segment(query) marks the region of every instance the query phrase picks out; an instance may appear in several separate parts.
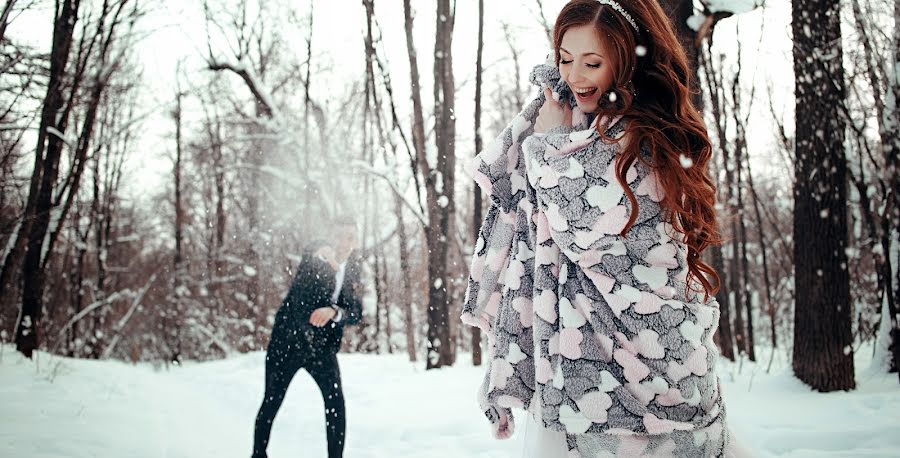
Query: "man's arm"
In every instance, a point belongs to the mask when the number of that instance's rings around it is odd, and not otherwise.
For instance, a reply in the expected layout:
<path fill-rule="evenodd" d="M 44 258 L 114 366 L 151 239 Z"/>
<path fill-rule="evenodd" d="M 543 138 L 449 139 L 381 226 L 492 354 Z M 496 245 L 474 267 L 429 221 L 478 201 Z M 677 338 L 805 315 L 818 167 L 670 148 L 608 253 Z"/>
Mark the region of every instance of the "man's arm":
<path fill-rule="evenodd" d="M 349 325 L 356 324 L 361 320 L 362 314 L 362 301 L 360 297 L 360 266 L 357 260 L 347 265 L 347 270 L 342 291 L 338 298 L 337 304 L 334 306 L 337 312 L 332 320 L 338 323 Z"/>

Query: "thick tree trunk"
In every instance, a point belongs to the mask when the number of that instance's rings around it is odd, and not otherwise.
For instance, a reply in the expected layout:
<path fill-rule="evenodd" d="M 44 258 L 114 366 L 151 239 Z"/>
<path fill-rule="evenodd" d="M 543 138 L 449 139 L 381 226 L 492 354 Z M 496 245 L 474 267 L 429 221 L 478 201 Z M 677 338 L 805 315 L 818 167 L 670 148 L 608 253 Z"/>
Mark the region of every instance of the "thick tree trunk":
<path fill-rule="evenodd" d="M 855 388 L 851 325 L 851 308 L 846 250 L 847 242 L 847 211 L 846 166 L 843 146 L 845 125 L 839 111 L 844 95 L 840 21 L 840 3 L 836 0 L 793 0 L 792 21 L 796 108 L 796 147 L 794 209 L 795 307 L 793 369 L 798 378 L 819 391 L 849 390 Z"/>
<path fill-rule="evenodd" d="M 413 143 L 416 153 L 416 162 L 425 184 L 428 226 L 425 230 L 427 251 L 428 293 L 427 319 L 428 323 L 426 369 L 438 368 L 452 363 L 452 343 L 450 337 L 448 318 L 447 271 L 447 258 L 450 218 L 453 213 L 453 180 L 454 164 L 452 147 L 455 134 L 455 124 L 451 118 L 453 111 L 453 83 L 450 50 L 453 20 L 449 7 L 449 0 L 439 0 L 438 4 L 435 49 L 435 130 L 438 155 L 434 170 L 430 167 L 425 152 L 424 121 L 420 90 L 420 81 L 416 53 L 413 43 L 413 14 L 409 0 L 404 0 L 405 26 L 407 47 L 410 64 L 413 111 Z M 445 197 L 446 206 L 438 206 L 439 197 Z"/>
<path fill-rule="evenodd" d="M 430 278 L 434 280 L 429 286 L 429 334 L 432 338 L 430 349 L 440 355 L 436 362 L 432 356 L 428 360 L 431 369 L 454 364 L 455 344 L 451 336 L 449 318 L 449 305 L 448 250 L 454 234 L 453 226 L 455 211 L 454 193 L 455 187 L 455 86 L 452 62 L 452 41 L 455 18 L 455 11 L 451 10 L 450 0 L 437 0 L 436 31 L 434 59 L 434 87 L 435 139 L 437 154 L 435 173 L 435 190 L 438 195 L 437 206 L 429 209 L 430 225 L 429 229 L 432 251 L 429 261 Z"/>

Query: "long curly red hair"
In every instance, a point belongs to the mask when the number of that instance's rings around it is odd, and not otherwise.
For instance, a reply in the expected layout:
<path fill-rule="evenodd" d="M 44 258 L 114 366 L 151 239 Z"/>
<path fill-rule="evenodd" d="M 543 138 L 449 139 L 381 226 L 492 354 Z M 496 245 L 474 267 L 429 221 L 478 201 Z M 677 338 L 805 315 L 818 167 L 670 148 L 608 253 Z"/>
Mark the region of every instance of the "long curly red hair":
<path fill-rule="evenodd" d="M 613 67 L 613 84 L 607 93 L 601 95 L 596 115 L 597 129 L 602 134 L 608 126 L 599 126 L 600 121 L 622 116 L 626 121 L 625 136 L 630 139 L 624 146 L 617 164 L 616 175 L 634 209 L 623 231 L 623 235 L 632 227 L 637 217 L 637 201 L 623 177 L 635 161 L 639 160 L 654 169 L 664 194 L 661 206 L 676 230 L 683 235 L 687 248 L 687 287 L 691 290 L 705 293 L 704 301 L 717 292 L 721 280 L 713 268 L 701 260 L 701 253 L 709 246 L 721 243 L 715 209 L 716 189 L 708 170 L 712 149 L 702 117 L 692 102 L 690 87 L 691 74 L 685 53 L 665 13 L 655 0 L 616 0 L 638 25 L 637 33 L 623 15 L 610 6 L 594 0 L 572 0 L 559 13 L 554 29 L 553 39 L 557 66 L 560 59 L 559 49 L 565 32 L 572 27 L 593 25 L 610 54 Z M 639 154 L 642 145 L 651 153 L 649 162 Z M 699 282 L 702 289 L 693 289 L 694 282 Z"/>

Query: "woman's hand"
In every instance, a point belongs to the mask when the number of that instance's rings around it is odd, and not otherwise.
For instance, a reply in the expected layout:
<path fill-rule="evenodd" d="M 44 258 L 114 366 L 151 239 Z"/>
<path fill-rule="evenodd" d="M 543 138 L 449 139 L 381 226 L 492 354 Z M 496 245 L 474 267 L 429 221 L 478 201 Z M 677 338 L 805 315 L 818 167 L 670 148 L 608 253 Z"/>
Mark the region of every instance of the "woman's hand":
<path fill-rule="evenodd" d="M 336 314 L 336 310 L 331 307 L 323 307 L 317 309 L 311 314 L 309 322 L 312 325 L 316 327 L 322 327 L 326 325 Z"/>
<path fill-rule="evenodd" d="M 539 111 L 539 114 L 535 122 L 534 133 L 545 133 L 554 128 L 561 126 L 572 127 L 572 111 L 568 104 L 561 104 L 552 98 L 552 92 L 550 88 L 544 88 L 545 101 Z"/>

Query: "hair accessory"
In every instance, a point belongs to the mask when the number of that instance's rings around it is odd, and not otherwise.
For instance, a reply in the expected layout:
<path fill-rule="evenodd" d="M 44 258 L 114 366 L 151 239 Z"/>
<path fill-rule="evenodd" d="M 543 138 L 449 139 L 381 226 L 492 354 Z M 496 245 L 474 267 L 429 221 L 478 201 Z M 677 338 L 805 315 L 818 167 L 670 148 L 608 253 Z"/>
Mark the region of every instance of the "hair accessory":
<path fill-rule="evenodd" d="M 636 22 L 632 17 L 619 3 L 614 0 L 596 0 L 601 4 L 608 5 L 622 15 L 628 22 L 633 28 L 636 32 L 640 32 Z"/>

